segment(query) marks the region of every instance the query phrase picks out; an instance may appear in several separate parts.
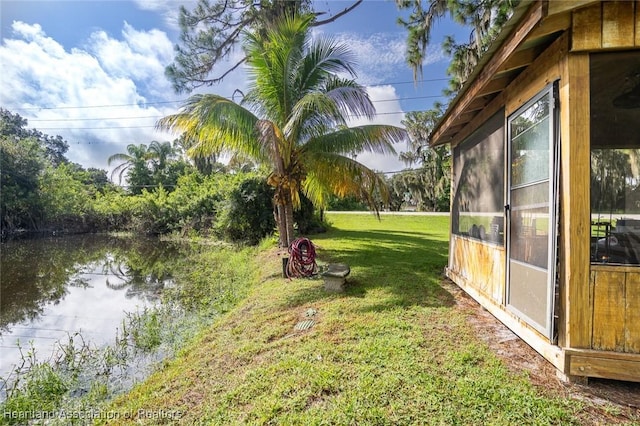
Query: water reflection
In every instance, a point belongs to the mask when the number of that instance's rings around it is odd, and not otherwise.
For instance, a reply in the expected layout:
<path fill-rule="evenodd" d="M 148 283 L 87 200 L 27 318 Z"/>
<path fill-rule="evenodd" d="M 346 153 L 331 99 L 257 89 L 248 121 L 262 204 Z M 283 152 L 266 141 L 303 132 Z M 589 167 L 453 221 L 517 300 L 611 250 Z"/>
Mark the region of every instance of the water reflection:
<path fill-rule="evenodd" d="M 5 375 L 20 358 L 17 342 L 26 348 L 31 340 L 38 356 L 46 358 L 57 341 L 79 330 L 85 339 L 98 346 L 113 340 L 126 312 L 132 312 L 158 302 L 163 289 L 173 284 L 170 272 L 181 256 L 179 246 L 161 241 L 92 235 L 30 240 L 12 241 L 2 244 L 0 255 L 0 376 Z"/>

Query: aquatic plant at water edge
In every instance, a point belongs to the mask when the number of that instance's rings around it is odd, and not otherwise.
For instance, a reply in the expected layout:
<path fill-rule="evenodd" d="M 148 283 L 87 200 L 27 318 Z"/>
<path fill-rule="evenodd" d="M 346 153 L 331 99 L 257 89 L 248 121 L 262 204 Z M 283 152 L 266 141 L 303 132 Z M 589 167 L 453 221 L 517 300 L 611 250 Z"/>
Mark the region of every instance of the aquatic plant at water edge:
<path fill-rule="evenodd" d="M 206 241 L 191 244 L 185 259 L 172 262 L 175 284 L 163 292 L 163 303 L 128 313 L 117 331 L 112 344 L 99 348 L 89 342 L 79 333 L 70 334 L 62 341 L 58 342 L 52 355 L 46 359 L 38 359 L 32 346 L 22 353 L 22 361 L 8 377 L 0 377 L 1 412 L 50 411 L 54 413 L 98 411 L 116 395 L 131 388 L 133 384 L 142 380 L 165 360 L 171 358 L 223 312 L 227 311 L 242 298 L 253 281 L 254 266 L 251 260 L 255 253 L 255 249 L 247 248 L 239 249 L 225 244 Z M 3 418 L 0 423 L 21 424 L 23 420 Z M 61 418 L 52 422 L 59 421 L 68 424 Z"/>

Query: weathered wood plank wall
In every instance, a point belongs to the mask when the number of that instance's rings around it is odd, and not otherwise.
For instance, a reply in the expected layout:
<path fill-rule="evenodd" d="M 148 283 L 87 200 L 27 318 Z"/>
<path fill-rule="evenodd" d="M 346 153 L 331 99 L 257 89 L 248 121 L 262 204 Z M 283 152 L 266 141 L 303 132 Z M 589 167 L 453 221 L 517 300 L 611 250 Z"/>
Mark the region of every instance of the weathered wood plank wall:
<path fill-rule="evenodd" d="M 637 267 L 630 267 L 610 265 L 592 265 L 590 281 L 590 310 L 593 315 L 593 327 L 591 343 L 591 349 L 631 353 L 640 353 L 640 272 Z"/>
<path fill-rule="evenodd" d="M 450 262 L 449 268 L 473 284 L 474 288 L 497 303 L 502 304 L 504 295 L 505 279 L 505 271 L 506 263 L 504 247 L 500 247 L 493 244 L 487 244 L 467 238 L 453 235 L 452 234 L 450 244 L 451 255 L 449 256 Z"/>
<path fill-rule="evenodd" d="M 584 7 L 573 12 L 572 51 L 582 51 L 608 49 L 618 49 L 640 47 L 640 1 L 620 0 L 622 1 L 608 1 Z"/>

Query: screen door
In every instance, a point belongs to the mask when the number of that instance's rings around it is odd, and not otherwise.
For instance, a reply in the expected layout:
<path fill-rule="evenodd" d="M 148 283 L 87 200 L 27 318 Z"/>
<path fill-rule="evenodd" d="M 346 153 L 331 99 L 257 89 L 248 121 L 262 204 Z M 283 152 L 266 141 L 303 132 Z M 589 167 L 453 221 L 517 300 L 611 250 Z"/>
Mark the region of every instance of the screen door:
<path fill-rule="evenodd" d="M 555 287 L 557 216 L 556 212 L 557 198 L 557 159 L 555 130 L 556 118 L 554 89 L 552 84 L 508 118 L 509 171 L 507 211 L 508 215 L 507 272 L 507 305 L 509 309 L 546 336 L 552 338 L 553 303 Z"/>

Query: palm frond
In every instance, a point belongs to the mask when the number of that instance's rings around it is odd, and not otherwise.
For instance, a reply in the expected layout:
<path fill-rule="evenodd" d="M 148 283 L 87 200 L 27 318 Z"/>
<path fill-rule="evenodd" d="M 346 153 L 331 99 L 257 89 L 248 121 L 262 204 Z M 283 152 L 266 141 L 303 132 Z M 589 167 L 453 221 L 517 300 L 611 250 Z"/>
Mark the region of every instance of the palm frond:
<path fill-rule="evenodd" d="M 170 115 L 159 120 L 156 126 L 159 129 L 176 133 L 181 133 L 187 138 L 195 142 L 189 150 L 189 155 L 206 156 L 220 152 L 238 152 L 260 161 L 264 160 L 265 153 L 258 141 L 256 130 L 258 119 L 251 111 L 232 101 L 221 96 L 210 94 L 205 95 L 194 95 L 187 100 L 178 114 Z"/>
<path fill-rule="evenodd" d="M 333 153 L 345 155 L 366 151 L 375 153 L 395 155 L 396 153 L 393 145 L 406 140 L 407 134 L 405 130 L 398 127 L 387 125 L 365 125 L 348 128 L 343 128 L 333 132 L 317 136 L 309 140 L 302 148 L 306 155 L 312 156 L 321 153 Z"/>
<path fill-rule="evenodd" d="M 118 178 L 118 183 L 121 184 L 122 182 L 123 175 L 133 166 L 133 163 L 129 162 L 123 162 L 112 170 L 111 175 L 111 179 L 113 179 L 117 174 Z"/>
<path fill-rule="evenodd" d="M 333 77 L 327 81 L 324 90 L 329 97 L 334 100 L 342 112 L 345 116 L 352 115 L 359 117 L 365 117 L 371 119 L 375 117 L 375 108 L 367 93 L 365 88 L 353 80 L 345 79 L 337 77 Z"/>
<path fill-rule="evenodd" d="M 127 154 L 122 153 L 118 153 L 111 155 L 107 160 L 107 164 L 109 167 L 112 163 L 117 162 L 126 162 L 130 161 L 134 158 L 133 157 Z"/>
<path fill-rule="evenodd" d="M 383 177 L 354 159 L 333 153 L 322 153 L 313 156 L 312 163 L 303 185 L 303 190 L 306 196 L 318 206 L 325 206 L 329 195 L 333 194 L 341 198 L 350 195 L 354 196 L 358 199 L 367 203 L 376 213 L 380 207 L 376 205 L 375 194 L 378 190 L 383 202 L 388 202 L 389 192 Z"/>
<path fill-rule="evenodd" d="M 359 117 L 363 116 L 372 119 L 375 115 L 375 109 L 364 88 L 352 80 L 348 80 L 336 78 L 331 78 L 325 82 L 325 86 L 308 93 L 299 100 L 295 106 L 284 129 L 286 134 L 308 139 L 317 135 L 321 135 L 337 127 L 346 126 L 348 119 L 351 115 Z"/>
<path fill-rule="evenodd" d="M 248 58 L 250 83 L 247 101 L 260 105 L 264 117 L 281 125 L 286 119 L 292 106 L 299 95 L 297 90 L 293 84 L 299 64 L 305 56 L 308 37 L 308 27 L 313 17 L 288 17 L 272 28 L 267 31 L 266 38 L 257 33 L 249 34 L 244 45 Z"/>
<path fill-rule="evenodd" d="M 318 39 L 314 41 L 300 65 L 296 82 L 297 90 L 304 94 L 309 90 L 313 90 L 319 86 L 323 85 L 328 78 L 335 74 L 346 74 L 352 77 L 356 76 L 354 68 L 355 57 L 346 45 L 330 39 Z"/>
<path fill-rule="evenodd" d="M 309 138 L 315 135 L 321 135 L 333 128 L 339 123 L 341 124 L 345 121 L 338 107 L 334 101 L 324 93 L 318 91 L 306 95 L 295 104 L 283 130 L 287 137 L 298 138 Z"/>

